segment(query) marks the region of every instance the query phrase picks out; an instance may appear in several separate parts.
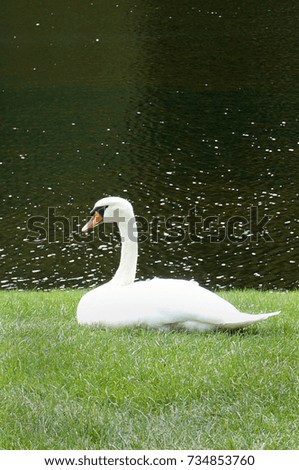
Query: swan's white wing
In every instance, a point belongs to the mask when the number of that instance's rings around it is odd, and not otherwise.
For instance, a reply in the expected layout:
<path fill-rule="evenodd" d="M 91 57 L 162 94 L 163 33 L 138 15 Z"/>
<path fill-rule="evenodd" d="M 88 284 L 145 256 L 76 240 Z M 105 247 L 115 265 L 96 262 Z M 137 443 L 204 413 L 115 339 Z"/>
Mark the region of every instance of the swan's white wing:
<path fill-rule="evenodd" d="M 145 325 L 156 328 L 168 326 L 181 326 L 189 328 L 198 326 L 198 330 L 221 328 L 231 329 L 243 327 L 279 313 L 254 315 L 240 312 L 231 304 L 211 291 L 201 287 L 195 282 L 167 279 L 154 279 L 150 281 L 141 281 L 125 286 L 114 286 L 107 284 L 94 290 L 83 296 L 78 306 L 77 315 L 79 323 L 92 324 L 98 324 L 109 327 Z"/>
<path fill-rule="evenodd" d="M 216 325 L 231 322 L 239 312 L 233 305 L 215 294 L 201 287 L 195 282 L 167 279 L 154 279 L 150 281 L 142 281 L 119 287 L 106 285 L 93 290 L 84 296 L 81 300 L 78 307 L 78 319 L 80 323 L 98 323 L 109 326 L 129 326 L 146 324 L 153 327 L 157 327 L 167 324 L 181 323 L 187 321 L 194 321 Z"/>

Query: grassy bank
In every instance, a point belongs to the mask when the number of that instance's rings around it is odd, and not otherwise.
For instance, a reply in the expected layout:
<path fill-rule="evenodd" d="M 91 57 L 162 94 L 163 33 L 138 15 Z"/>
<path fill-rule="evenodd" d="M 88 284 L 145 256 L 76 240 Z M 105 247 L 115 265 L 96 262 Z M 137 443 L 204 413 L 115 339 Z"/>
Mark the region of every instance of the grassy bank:
<path fill-rule="evenodd" d="M 0 447 L 8 449 L 223 449 L 296 449 L 299 441 L 298 428 L 298 354 L 299 292 L 281 293 L 277 292 L 235 291 L 220 293 L 243 311 L 255 312 L 283 310 L 281 315 L 237 333 L 224 332 L 203 334 L 179 332 L 165 332 L 141 329 L 107 330 L 95 327 L 78 327 L 75 317 L 76 306 L 83 291 L 52 291 L 48 292 L 0 292 L 1 304 Z"/>

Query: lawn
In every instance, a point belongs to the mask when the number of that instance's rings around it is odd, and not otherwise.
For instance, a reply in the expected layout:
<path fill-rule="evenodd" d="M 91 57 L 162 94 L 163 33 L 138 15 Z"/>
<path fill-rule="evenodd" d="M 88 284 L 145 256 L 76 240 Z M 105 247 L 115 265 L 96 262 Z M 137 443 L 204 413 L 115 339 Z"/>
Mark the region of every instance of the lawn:
<path fill-rule="evenodd" d="M 298 403 L 298 356 L 299 292 L 230 291 L 219 293 L 244 311 L 255 312 L 282 310 L 283 314 L 236 333 L 221 332 L 200 334 L 174 331 L 166 332 L 138 328 L 113 330 L 77 325 L 75 316 L 76 306 L 83 291 L 54 291 L 34 292 L 1 291 L 0 296 L 1 307 L 0 322 L 1 337 L 0 414 L 0 448 L 5 449 L 298 449 L 299 438 Z"/>

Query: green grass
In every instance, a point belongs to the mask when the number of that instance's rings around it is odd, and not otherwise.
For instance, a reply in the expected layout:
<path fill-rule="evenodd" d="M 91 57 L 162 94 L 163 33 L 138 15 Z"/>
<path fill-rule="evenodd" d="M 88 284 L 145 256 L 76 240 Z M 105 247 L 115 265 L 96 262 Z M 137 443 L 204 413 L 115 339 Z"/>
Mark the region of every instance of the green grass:
<path fill-rule="evenodd" d="M 82 291 L 19 292 L 0 292 L 1 307 L 0 324 L 1 339 L 0 412 L 0 448 L 6 449 L 298 449 L 298 428 L 298 318 L 299 292 L 261 292 L 248 290 L 220 293 L 242 310 L 251 312 L 283 310 L 281 315 L 237 333 L 220 332 L 203 334 L 135 329 L 108 330 L 95 327 L 83 327 L 76 324 L 75 311 Z"/>

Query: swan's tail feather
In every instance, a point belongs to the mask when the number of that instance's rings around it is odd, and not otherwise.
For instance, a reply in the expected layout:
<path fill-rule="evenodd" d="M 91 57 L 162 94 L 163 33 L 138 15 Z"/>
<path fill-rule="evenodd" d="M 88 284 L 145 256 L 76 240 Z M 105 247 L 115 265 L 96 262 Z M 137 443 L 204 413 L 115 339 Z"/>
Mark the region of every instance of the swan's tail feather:
<path fill-rule="evenodd" d="M 236 329 L 245 327 L 258 322 L 261 321 L 265 320 L 280 313 L 280 311 L 274 311 L 276 312 L 267 313 L 263 313 L 255 315 L 254 315 L 247 313 L 243 313 L 242 311 L 241 316 L 242 314 L 243 318 L 238 320 L 235 322 L 231 322 L 219 325 L 221 329 Z"/>

